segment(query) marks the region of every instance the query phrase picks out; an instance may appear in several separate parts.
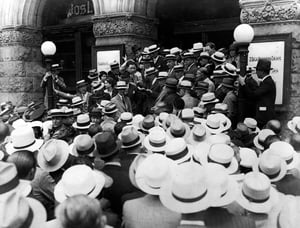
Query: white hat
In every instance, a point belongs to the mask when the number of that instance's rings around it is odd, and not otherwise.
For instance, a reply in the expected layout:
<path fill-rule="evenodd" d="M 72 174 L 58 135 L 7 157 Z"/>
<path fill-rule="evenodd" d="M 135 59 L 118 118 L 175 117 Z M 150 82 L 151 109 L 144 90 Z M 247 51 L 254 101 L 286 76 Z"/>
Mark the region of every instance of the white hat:
<path fill-rule="evenodd" d="M 234 156 L 234 151 L 229 145 L 225 144 L 213 144 L 212 146 L 211 144 L 208 154 L 203 154 L 203 156 L 199 156 L 200 162 L 203 166 L 204 165 L 210 162 L 219 164 L 224 166 L 229 174 L 233 174 L 238 170 L 239 166 L 237 161 L 235 157 Z"/>
<path fill-rule="evenodd" d="M 250 132 L 257 133 L 261 130 L 257 127 L 257 121 L 255 119 L 251 118 L 245 118 L 243 123 L 252 131 Z"/>
<path fill-rule="evenodd" d="M 288 121 L 287 126 L 292 132 L 297 133 L 299 132 L 297 130 L 298 128 L 300 132 L 299 126 L 300 127 L 299 125 L 297 128 L 298 123 L 300 123 L 300 116 L 296 116 L 291 119 L 293 120 Z"/>
<path fill-rule="evenodd" d="M 168 72 L 162 71 L 164 72 L 159 72 L 158 77 L 164 78 L 168 77 Z"/>
<path fill-rule="evenodd" d="M 226 57 L 225 57 L 224 53 L 217 51 L 213 54 L 212 53 L 211 59 L 212 59 L 218 62 L 222 63 L 226 61 Z"/>
<path fill-rule="evenodd" d="M 77 120 L 76 121 L 72 126 L 77 129 L 84 130 L 84 129 L 88 129 L 92 124 L 90 120 L 90 118 L 88 114 L 81 114 L 77 116 Z"/>
<path fill-rule="evenodd" d="M 179 54 L 183 51 L 181 49 L 177 47 L 174 47 L 170 49 L 170 54 L 175 54 L 179 53 Z"/>
<path fill-rule="evenodd" d="M 170 139 L 168 135 L 162 130 L 157 130 L 157 129 L 155 130 L 151 130 L 149 134 L 145 137 L 144 142 L 144 147 L 149 151 L 155 153 L 163 153 L 164 155 L 166 147 L 170 141 Z"/>
<path fill-rule="evenodd" d="M 195 115 L 194 116 L 194 112 L 193 109 L 187 108 L 186 108 L 182 110 L 181 113 L 181 119 L 185 122 L 193 123 Z"/>
<path fill-rule="evenodd" d="M 166 112 L 161 112 L 158 116 L 157 115 L 155 119 L 156 123 L 160 126 L 163 126 L 163 122 L 168 118 L 169 114 Z"/>
<path fill-rule="evenodd" d="M 229 145 L 231 141 L 229 136 L 223 133 L 219 134 L 213 135 L 208 136 L 206 142 L 210 144 L 210 145 L 217 144 L 225 144 Z"/>
<path fill-rule="evenodd" d="M 198 43 L 194 43 L 193 46 L 192 51 L 195 52 L 202 51 L 203 49 L 203 43 L 199 42 Z"/>
<path fill-rule="evenodd" d="M 73 144 L 70 145 L 70 153 L 74 156 L 78 157 L 80 155 L 86 155 L 92 157 L 93 157 L 97 150 L 95 142 L 88 134 L 82 134 L 75 137 L 74 140 Z"/>
<path fill-rule="evenodd" d="M 279 141 L 272 143 L 267 151 L 265 151 L 265 152 L 277 155 L 279 156 L 286 161 L 287 165 L 287 169 L 290 170 L 297 167 L 299 164 L 299 155 L 289 143 L 282 141 Z"/>
<path fill-rule="evenodd" d="M 204 172 L 204 168 L 194 163 L 185 163 L 180 165 L 176 166 L 173 173 L 173 178 L 165 185 L 161 189 L 160 195 L 160 199 L 163 205 L 167 208 L 173 211 L 186 214 L 191 213 L 202 211 L 206 209 L 210 206 L 213 199 L 213 195 L 210 189 L 208 189 Z"/>
<path fill-rule="evenodd" d="M 217 116 L 217 114 L 212 114 L 208 115 L 206 120 L 204 120 L 204 125 L 208 131 L 212 134 L 219 134 L 225 131 L 225 127 L 221 120 L 220 116 Z"/>
<path fill-rule="evenodd" d="M 159 195 L 161 187 L 167 181 L 171 178 L 172 178 L 172 170 L 175 164 L 172 160 L 165 157 L 164 155 L 160 154 L 152 154 L 147 157 L 137 168 L 135 178 L 138 187 L 143 191 L 148 194 L 153 195 Z"/>
<path fill-rule="evenodd" d="M 268 129 L 263 129 L 254 137 L 253 142 L 256 148 L 261 149 L 259 150 L 264 150 L 264 146 L 263 145 L 267 137 L 272 135 L 276 135 L 272 130 Z"/>
<path fill-rule="evenodd" d="M 204 93 L 201 98 L 201 100 L 199 104 L 200 106 L 204 106 L 211 103 L 218 103 L 219 101 L 220 100 L 216 98 L 214 93 L 212 92 L 206 92 L 208 93 Z"/>
<path fill-rule="evenodd" d="M 172 138 L 177 138 L 181 137 L 187 139 L 190 134 L 190 128 L 188 124 L 184 123 L 179 119 L 175 119 L 172 123 L 170 127 L 167 130 L 167 134 Z"/>
<path fill-rule="evenodd" d="M 178 164 L 180 164 L 190 160 L 192 156 L 193 152 L 192 147 L 186 144 L 185 140 L 182 138 L 174 138 L 169 142 L 165 149 L 166 157 L 167 157 L 173 160 Z"/>
<path fill-rule="evenodd" d="M 18 129 L 16 128 L 27 126 L 27 123 L 22 119 L 18 119 L 16 120 L 12 123 L 12 127 L 15 129 Z"/>
<path fill-rule="evenodd" d="M 255 163 L 257 163 L 258 159 L 257 155 L 255 151 L 249 148 L 240 148 L 239 153 L 241 161 L 240 160 L 240 165 L 246 168 L 252 168 Z"/>
<path fill-rule="evenodd" d="M 191 132 L 188 138 L 187 137 L 187 142 L 192 145 L 196 145 L 200 143 L 201 142 L 205 141 L 210 134 L 206 128 L 201 124 L 195 124 L 191 131 Z"/>
<path fill-rule="evenodd" d="M 277 155 L 270 153 L 262 153 L 260 157 L 253 165 L 253 171 L 255 172 L 259 172 L 263 173 L 269 178 L 271 182 L 276 182 L 280 180 L 286 175 L 287 171 L 287 165 L 285 161 L 278 155 Z"/>
<path fill-rule="evenodd" d="M 201 165 L 207 164 L 207 156 L 209 152 L 211 145 L 204 141 L 199 143 L 198 143 L 193 151 L 193 161 L 200 164 Z"/>
<path fill-rule="evenodd" d="M 42 146 L 43 142 L 44 141 L 40 139 L 36 139 L 33 130 L 29 125 L 27 126 L 20 127 L 12 131 L 11 136 L 11 142 L 6 145 L 6 149 L 8 154 L 11 154 L 19 150 L 27 150 L 33 152 L 37 150 Z"/>
<path fill-rule="evenodd" d="M 268 213 L 272 208 L 278 201 L 278 192 L 272 187 L 269 179 L 266 175 L 259 172 L 248 172 L 245 176 L 242 187 L 236 201 L 244 208 L 249 211 L 256 213 Z"/>
<path fill-rule="evenodd" d="M 86 195 L 92 198 L 96 198 L 100 193 L 105 184 L 105 177 L 100 171 L 92 170 L 89 166 L 85 165 L 76 165 L 67 169 L 62 176 L 61 180 L 56 184 L 54 191 L 54 195 L 57 202 L 62 202 L 69 197 L 80 194 Z"/>
<path fill-rule="evenodd" d="M 139 128 L 140 123 L 143 121 L 144 117 L 144 116 L 140 114 L 137 114 L 133 116 L 132 121 L 133 126 L 136 126 L 134 127 Z"/>
<path fill-rule="evenodd" d="M 123 112 L 123 114 L 122 112 L 118 121 L 120 122 L 120 121 L 124 122 L 128 125 L 131 125 L 133 120 L 133 114 L 130 112 Z"/>
<path fill-rule="evenodd" d="M 227 131 L 231 128 L 232 124 L 230 119 L 225 115 L 222 113 L 217 113 L 213 115 L 215 116 L 215 118 L 220 120 L 220 122 L 223 126 L 223 132 Z"/>
<path fill-rule="evenodd" d="M 211 206 L 216 207 L 222 207 L 230 204 L 235 201 L 237 197 L 239 192 L 239 188 L 238 184 L 234 179 L 234 178 L 227 173 L 225 168 L 221 165 L 214 163 L 208 163 L 203 167 L 205 168 L 205 172 L 206 180 L 208 187 L 209 188 L 216 194 L 214 200 L 211 204 Z"/>

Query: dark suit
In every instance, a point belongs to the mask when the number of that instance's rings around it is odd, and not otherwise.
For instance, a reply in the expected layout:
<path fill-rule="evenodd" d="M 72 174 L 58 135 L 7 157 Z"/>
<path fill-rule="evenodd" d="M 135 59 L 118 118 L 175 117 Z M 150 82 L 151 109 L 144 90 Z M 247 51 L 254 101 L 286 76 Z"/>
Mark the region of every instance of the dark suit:
<path fill-rule="evenodd" d="M 257 120 L 259 129 L 260 128 L 262 128 L 267 122 L 275 117 L 275 112 L 274 107 L 275 109 L 276 88 L 275 83 L 271 77 L 272 76 L 267 76 L 260 84 L 258 88 L 255 90 L 251 90 L 247 84 L 245 86 L 241 86 L 241 90 L 245 92 L 247 97 L 247 99 L 255 99 L 256 101 L 256 115 L 255 119 Z"/>
<path fill-rule="evenodd" d="M 300 179 L 297 178 L 290 174 L 289 174 L 284 177 L 284 178 L 277 182 L 275 184 L 278 191 L 287 195 L 289 195 L 300 196 Z"/>
<path fill-rule="evenodd" d="M 198 68 L 196 64 L 197 63 L 193 63 L 185 69 L 185 74 L 192 74 L 196 75 L 197 73 Z"/>
<path fill-rule="evenodd" d="M 127 112 L 132 112 L 132 108 L 130 99 L 128 98 L 130 97 L 124 96 L 123 99 L 124 99 L 123 101 L 118 93 L 116 96 L 111 99 L 111 103 L 112 102 L 117 106 L 118 110 L 120 113 Z"/>
<path fill-rule="evenodd" d="M 163 78 L 156 78 L 154 83 L 150 86 L 150 90 L 153 92 L 149 92 L 147 93 L 148 97 L 147 102 L 148 106 L 148 110 L 150 110 L 155 104 L 155 102 L 157 98 L 161 92 L 163 88 L 165 83 L 165 79 Z"/>
<path fill-rule="evenodd" d="M 159 70 L 160 71 L 168 71 L 168 67 L 167 67 L 165 58 L 162 56 L 158 55 L 154 60 L 154 64 L 155 68 Z"/>
<path fill-rule="evenodd" d="M 132 193 L 138 191 L 131 183 L 129 178 L 129 174 L 122 169 L 121 164 L 117 163 L 107 163 L 102 170 L 102 171 L 113 179 L 113 182 L 112 186 L 103 190 L 103 196 L 110 201 L 113 212 L 118 214 L 121 215 L 122 213 L 122 198 L 125 194 Z"/>

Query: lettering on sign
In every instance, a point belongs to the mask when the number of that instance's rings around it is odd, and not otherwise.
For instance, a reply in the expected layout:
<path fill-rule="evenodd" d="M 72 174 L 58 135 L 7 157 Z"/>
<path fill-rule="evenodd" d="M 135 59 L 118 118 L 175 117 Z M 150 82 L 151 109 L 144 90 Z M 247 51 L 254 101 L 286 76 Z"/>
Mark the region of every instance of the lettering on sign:
<path fill-rule="evenodd" d="M 94 13 L 93 3 L 90 1 L 85 1 L 87 2 L 76 3 L 72 2 L 67 13 L 67 18 L 75 17 L 78 16 L 82 16 L 91 14 L 95 14 Z"/>

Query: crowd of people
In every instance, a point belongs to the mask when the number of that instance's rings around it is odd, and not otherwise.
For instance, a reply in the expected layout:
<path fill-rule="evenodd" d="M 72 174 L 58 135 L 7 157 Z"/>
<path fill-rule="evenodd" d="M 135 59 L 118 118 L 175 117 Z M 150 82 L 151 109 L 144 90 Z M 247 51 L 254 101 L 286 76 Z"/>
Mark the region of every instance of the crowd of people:
<path fill-rule="evenodd" d="M 134 46 L 135 58 L 127 60 L 121 65 L 117 62 L 110 63 L 110 72 L 90 70 L 89 75 L 76 83 L 77 93 L 72 95 L 60 74 L 60 64 L 53 64 L 42 80 L 41 86 L 46 90 L 45 102 L 50 88 L 54 94 L 55 107 L 48 107 L 42 103 L 32 103 L 27 106 L 16 107 L 10 102 L 2 103 L 0 117 L 0 228 L 31 228 L 35 227 L 64 228 L 94 228 L 115 227 L 132 228 L 217 227 L 221 228 L 248 227 L 293 228 L 299 225 L 300 165 L 300 117 L 296 116 L 288 122 L 289 136 L 282 135 L 283 124 L 275 119 L 274 108 L 276 93 L 275 84 L 270 74 L 271 62 L 264 58 L 259 59 L 255 69 L 247 69 L 247 75 L 239 76 L 239 59 L 235 45 L 217 50 L 213 43 L 203 44 L 199 42 L 194 44 L 192 49 L 183 51 L 176 47 L 162 51 L 156 44 L 142 49 Z"/>

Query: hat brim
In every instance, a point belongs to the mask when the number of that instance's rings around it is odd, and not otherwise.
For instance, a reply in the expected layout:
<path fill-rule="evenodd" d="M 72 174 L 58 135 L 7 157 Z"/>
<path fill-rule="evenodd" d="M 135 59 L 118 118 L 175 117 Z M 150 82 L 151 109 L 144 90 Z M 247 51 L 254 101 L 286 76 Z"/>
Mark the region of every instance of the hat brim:
<path fill-rule="evenodd" d="M 96 198 L 98 196 L 105 185 L 105 178 L 102 174 L 101 172 L 94 170 L 93 169 L 91 178 L 93 178 L 95 182 L 95 186 L 93 190 L 86 196 L 88 196 L 92 198 Z M 65 192 L 65 190 L 61 181 L 59 181 L 55 187 L 54 190 L 54 196 L 57 202 L 61 203 L 71 196 L 67 196 Z"/>
<path fill-rule="evenodd" d="M 285 177 L 285 176 L 287 172 L 287 166 L 286 162 L 282 159 L 281 164 L 280 172 L 276 177 L 272 178 L 271 178 L 266 174 L 264 175 L 267 175 L 271 182 L 276 182 L 280 180 L 284 177 Z M 259 160 L 261 159 L 257 159 L 257 161 L 253 164 L 252 168 L 253 172 L 261 172 L 261 173 L 263 172 L 259 170 Z"/>
<path fill-rule="evenodd" d="M 121 86 L 117 87 L 116 85 L 115 89 L 118 90 L 125 90 L 129 88 L 129 86 Z"/>
<path fill-rule="evenodd" d="M 239 193 L 239 186 L 237 182 L 233 177 L 229 176 L 228 177 L 228 187 L 225 195 L 223 196 L 216 196 L 216 199 L 215 197 L 213 202 L 212 200 L 211 206 L 214 207 L 222 207 L 230 204 L 235 201 Z M 212 191 L 216 191 L 217 193 L 218 189 L 213 188 Z"/>
<path fill-rule="evenodd" d="M 76 147 L 73 142 L 69 147 L 70 147 L 70 154 L 76 157 L 79 157 L 79 155 L 77 151 Z M 94 156 L 97 151 L 97 148 L 95 143 L 94 142 L 95 149 L 89 154 L 87 154 L 87 156 L 91 157 L 95 157 Z"/>
<path fill-rule="evenodd" d="M 279 200 L 278 193 L 272 186 L 270 189 L 270 196 L 268 200 L 262 203 L 260 203 L 250 202 L 243 194 L 241 190 L 240 191 L 236 200 L 238 204 L 240 204 L 242 207 L 251 212 L 258 213 L 266 213 L 270 212 L 272 208 L 278 201 Z"/>
<path fill-rule="evenodd" d="M 296 129 L 296 125 L 294 124 L 292 120 L 288 121 L 287 124 L 288 129 L 290 129 L 293 133 L 297 134 L 298 133 Z"/>
<path fill-rule="evenodd" d="M 108 112 L 104 110 L 103 111 L 104 114 L 112 114 L 118 112 L 118 109 L 114 109 L 114 110 Z"/>
<path fill-rule="evenodd" d="M 191 132 L 191 130 L 188 124 L 184 123 L 183 124 L 185 128 L 185 133 L 182 137 L 181 135 L 181 138 L 184 138 L 186 141 L 189 136 Z M 167 130 L 166 132 L 171 139 L 176 138 L 176 137 L 172 135 L 171 130 L 171 125 Z"/>
<path fill-rule="evenodd" d="M 75 128 L 81 130 L 85 130 L 89 129 L 89 128 L 92 124 L 93 123 L 89 123 L 89 125 L 85 126 L 79 126 L 78 127 L 77 122 L 76 122 L 72 124 L 73 128 Z"/>
<path fill-rule="evenodd" d="M 139 140 L 135 143 L 131 145 L 126 146 L 122 144 L 121 147 L 123 149 L 131 148 L 143 143 L 143 141 L 145 137 L 141 132 L 138 132 L 139 138 Z"/>
<path fill-rule="evenodd" d="M 22 150 L 27 150 L 33 152 L 34 152 L 40 149 L 44 142 L 42 139 L 35 139 L 35 143 L 32 145 L 28 147 L 25 147 L 21 149 L 18 149 L 14 148 L 12 142 L 8 143 L 6 146 L 6 152 L 10 155 L 17 151 Z"/>
<path fill-rule="evenodd" d="M 20 179 L 19 181 L 19 185 L 17 187 L 17 192 L 19 192 L 22 196 L 26 197 L 29 196 L 32 191 L 32 189 L 31 182 L 27 180 Z"/>
<path fill-rule="evenodd" d="M 218 103 L 219 101 L 220 100 L 216 98 L 212 101 L 207 102 L 203 101 L 200 101 L 199 106 L 200 104 L 200 106 L 209 104 Z"/>
<path fill-rule="evenodd" d="M 160 47 L 157 47 L 157 48 L 151 51 L 149 51 L 145 54 L 151 54 L 160 50 Z"/>
<path fill-rule="evenodd" d="M 263 146 L 259 144 L 258 139 L 258 135 L 256 135 L 253 140 L 253 143 L 256 148 L 260 150 L 264 150 L 264 147 Z"/>
<path fill-rule="evenodd" d="M 144 160 L 145 159 L 149 156 L 149 154 L 143 153 L 139 154 L 134 158 L 134 159 L 131 164 L 129 168 L 129 177 L 130 181 L 134 187 L 135 186 L 136 188 L 140 188 L 137 185 L 135 178 L 136 172 L 138 165 L 140 165 L 141 164 L 139 160 L 142 159 Z"/>
<path fill-rule="evenodd" d="M 209 154 L 210 147 L 211 145 L 209 143 L 205 142 L 202 142 L 198 143 L 195 147 L 195 148 L 193 156 L 202 166 L 205 164 L 207 164 L 207 159 L 206 159 L 208 152 Z"/>
<path fill-rule="evenodd" d="M 165 149 L 170 141 L 170 137 L 166 134 L 166 144 L 164 146 L 156 147 L 155 147 L 150 144 L 149 135 L 146 136 L 143 143 L 144 146 L 147 150 L 155 153 L 156 151 L 156 153 L 159 152 L 164 152 L 165 150 Z"/>
<path fill-rule="evenodd" d="M 122 141 L 118 140 L 116 142 L 116 147 L 112 150 L 111 151 L 109 154 L 102 155 L 98 153 L 99 157 L 101 158 L 105 158 L 113 155 L 117 153 L 118 153 L 119 149 L 120 151 L 121 146 L 121 142 Z"/>
<path fill-rule="evenodd" d="M 183 157 L 179 159 L 173 160 L 176 164 L 180 165 L 180 164 L 185 162 L 192 158 L 194 153 L 195 149 L 192 145 L 187 144 L 188 149 L 188 153 Z"/>
<path fill-rule="evenodd" d="M 143 121 L 139 122 L 138 126 L 140 130 L 144 133 L 145 132 L 147 134 L 149 134 L 150 129 L 159 125 L 158 124 L 154 119 L 154 126 L 150 127 L 152 128 L 146 129 L 143 127 Z"/>
<path fill-rule="evenodd" d="M 167 208 L 173 211 L 180 213 L 188 214 L 189 213 L 193 213 L 205 210 L 210 206 L 213 199 L 214 194 L 208 189 L 206 195 L 200 200 L 198 200 L 194 202 L 183 202 L 179 201 L 173 196 L 172 191 L 172 181 L 170 181 L 163 185 L 160 192 L 160 199 L 163 205 Z"/>
<path fill-rule="evenodd" d="M 99 76 L 97 75 L 93 75 L 95 76 L 88 75 L 88 79 L 93 80 L 97 79 Z"/>
<path fill-rule="evenodd" d="M 233 157 L 231 162 L 229 166 L 227 167 L 224 166 L 224 167 L 226 170 L 228 174 L 233 174 L 237 172 L 239 168 L 239 164 L 236 158 L 234 157 Z M 200 154 L 199 159 L 200 163 L 204 166 L 209 163 L 208 158 L 208 152 L 205 154 L 206 153 Z"/>
<path fill-rule="evenodd" d="M 205 134 L 201 139 L 201 141 L 198 141 L 194 139 L 193 134 L 193 130 L 191 130 L 191 132 L 188 138 L 187 139 L 187 143 L 191 144 L 192 145 L 197 145 L 202 142 L 205 141 L 210 134 L 211 133 L 207 131 L 207 129 Z"/>
<path fill-rule="evenodd" d="M 38 200 L 31 198 L 27 197 L 26 199 L 32 210 L 33 214 L 33 219 L 30 225 L 30 228 L 32 228 L 43 227 L 43 226 L 47 219 L 47 213 L 44 207 Z"/>
<path fill-rule="evenodd" d="M 211 59 L 217 62 L 223 63 L 227 60 L 224 58 L 222 60 L 218 59 L 215 58 L 213 54 L 211 57 Z"/>
<path fill-rule="evenodd" d="M 48 172 L 52 172 L 56 171 L 62 167 L 66 162 L 69 156 L 69 147 L 67 147 L 62 150 L 61 157 L 58 163 L 54 165 L 49 165 L 46 161 L 41 151 L 39 151 L 37 157 L 38 165 L 44 170 Z"/>
<path fill-rule="evenodd" d="M 149 185 L 145 177 L 145 170 L 144 170 L 141 168 L 140 167 L 144 164 L 141 164 L 137 169 L 136 175 L 135 176 L 135 180 L 139 189 L 140 189 L 144 192 L 151 195 L 159 195 L 161 190 L 161 187 L 160 188 L 154 188 L 150 186 Z M 172 170 L 175 165 L 175 163 L 171 160 L 169 160 L 170 164 L 170 170 L 168 174 L 164 179 L 161 184 L 161 186 L 164 184 L 164 183 L 172 178 Z"/>
<path fill-rule="evenodd" d="M 206 130 L 210 132 L 210 134 L 220 134 L 225 131 L 225 128 L 220 125 L 219 128 L 215 129 L 209 127 L 206 123 L 205 121 L 204 125 L 206 129 Z"/>

